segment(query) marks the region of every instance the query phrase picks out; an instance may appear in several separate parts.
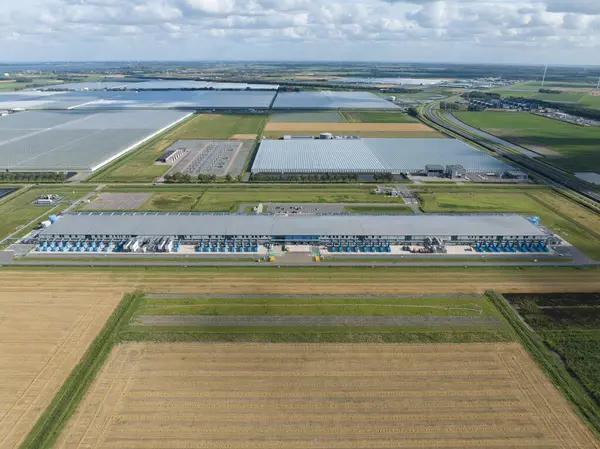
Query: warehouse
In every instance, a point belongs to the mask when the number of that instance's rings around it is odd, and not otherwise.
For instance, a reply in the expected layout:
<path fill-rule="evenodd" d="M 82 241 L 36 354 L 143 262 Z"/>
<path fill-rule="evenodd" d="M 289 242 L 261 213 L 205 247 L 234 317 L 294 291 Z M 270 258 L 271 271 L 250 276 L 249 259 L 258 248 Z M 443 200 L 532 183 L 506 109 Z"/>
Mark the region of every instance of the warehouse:
<path fill-rule="evenodd" d="M 264 173 L 280 174 L 285 173 L 351 173 L 366 174 L 381 173 L 404 174 L 428 174 L 427 167 L 437 166 L 440 173 L 444 173 L 447 166 L 460 166 L 465 173 L 494 173 L 499 175 L 513 168 L 485 153 L 474 148 L 459 140 L 453 139 L 387 138 L 367 138 L 363 139 L 318 139 L 262 140 L 251 170 L 253 174 Z"/>
<path fill-rule="evenodd" d="M 397 109 L 400 107 L 369 92 L 341 91 L 307 91 L 303 92 L 279 92 L 273 105 L 273 109 L 346 109 Z"/>
<path fill-rule="evenodd" d="M 93 243 L 97 247 L 101 245 L 121 245 L 135 240 L 139 245 L 152 244 L 167 239 L 180 245 L 194 245 L 198 248 L 206 242 L 209 248 L 224 249 L 233 245 L 251 252 L 260 247 L 270 247 L 278 244 L 301 245 L 323 245 L 330 248 L 352 241 L 353 253 L 375 241 L 382 248 L 390 248 L 394 245 L 498 245 L 505 244 L 546 246 L 552 238 L 549 234 L 522 216 L 509 214 L 497 215 L 480 214 L 476 215 L 348 215 L 266 215 L 186 213 L 76 213 L 65 215 L 51 226 L 41 231 L 38 237 L 39 243 L 43 249 L 60 241 L 61 247 Z"/>
<path fill-rule="evenodd" d="M 11 114 L 5 117 L 0 117 L 0 169 L 11 171 L 94 171 L 131 150 L 151 138 L 188 117 L 190 112 L 166 111 L 105 111 L 101 112 L 65 111 L 30 111 Z"/>

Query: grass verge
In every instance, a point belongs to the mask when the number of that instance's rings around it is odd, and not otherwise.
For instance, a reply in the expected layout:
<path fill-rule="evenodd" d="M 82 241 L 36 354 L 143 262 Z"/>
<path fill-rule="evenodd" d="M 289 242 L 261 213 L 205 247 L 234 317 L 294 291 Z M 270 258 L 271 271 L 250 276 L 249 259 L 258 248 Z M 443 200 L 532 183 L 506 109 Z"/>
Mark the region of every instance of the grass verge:
<path fill-rule="evenodd" d="M 124 325 L 129 322 L 142 297 L 138 292 L 126 295 L 110 317 L 102 330 L 88 349 L 78 364 L 73 370 L 48 407 L 37 421 L 25 440 L 20 446 L 21 449 L 40 449 L 51 448 L 69 419 L 77 408 L 89 387 L 102 367 L 112 348 L 117 341 L 119 333 Z"/>

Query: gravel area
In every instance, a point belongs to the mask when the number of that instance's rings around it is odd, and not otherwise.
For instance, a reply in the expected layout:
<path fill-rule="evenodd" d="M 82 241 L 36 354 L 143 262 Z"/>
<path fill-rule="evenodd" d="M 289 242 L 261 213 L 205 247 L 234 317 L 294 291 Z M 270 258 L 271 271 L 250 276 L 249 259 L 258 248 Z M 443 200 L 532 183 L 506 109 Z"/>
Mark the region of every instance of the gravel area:
<path fill-rule="evenodd" d="M 142 326 L 200 326 L 209 327 L 246 326 L 257 327 L 280 326 L 347 326 L 351 327 L 410 326 L 420 327 L 455 326 L 459 327 L 472 326 L 502 326 L 501 322 L 496 317 L 464 316 L 319 316 L 271 315 L 254 315 L 246 316 L 242 315 L 222 316 L 188 315 L 154 315 L 152 316 L 140 316 L 131 324 Z"/>

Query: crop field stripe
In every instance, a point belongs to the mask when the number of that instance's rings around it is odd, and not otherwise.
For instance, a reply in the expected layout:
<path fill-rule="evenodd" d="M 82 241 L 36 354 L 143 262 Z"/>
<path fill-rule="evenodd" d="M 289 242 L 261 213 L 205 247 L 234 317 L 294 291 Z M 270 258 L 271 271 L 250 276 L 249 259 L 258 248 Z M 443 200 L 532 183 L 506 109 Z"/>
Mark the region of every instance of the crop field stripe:
<path fill-rule="evenodd" d="M 104 363 L 111 351 L 120 330 L 130 319 L 141 300 L 141 294 L 130 294 L 125 296 L 106 323 L 104 327 L 60 389 L 51 404 L 37 421 L 32 430 L 21 445 L 20 449 L 33 448 L 38 449 L 51 448 L 61 431 L 77 408 L 96 375 L 102 368 Z"/>

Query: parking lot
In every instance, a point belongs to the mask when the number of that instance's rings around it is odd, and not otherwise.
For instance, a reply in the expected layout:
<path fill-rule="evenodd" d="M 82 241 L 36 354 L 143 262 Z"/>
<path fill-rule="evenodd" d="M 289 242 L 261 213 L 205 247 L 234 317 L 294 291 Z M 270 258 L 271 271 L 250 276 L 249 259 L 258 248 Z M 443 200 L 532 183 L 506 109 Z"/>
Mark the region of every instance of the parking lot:
<path fill-rule="evenodd" d="M 205 174 L 219 176 L 224 176 L 228 174 L 234 177 L 239 175 L 242 171 L 253 144 L 253 141 L 223 140 L 179 140 L 166 150 L 185 150 L 185 155 L 173 167 L 168 173 L 170 174 L 179 173 L 194 175 Z"/>

